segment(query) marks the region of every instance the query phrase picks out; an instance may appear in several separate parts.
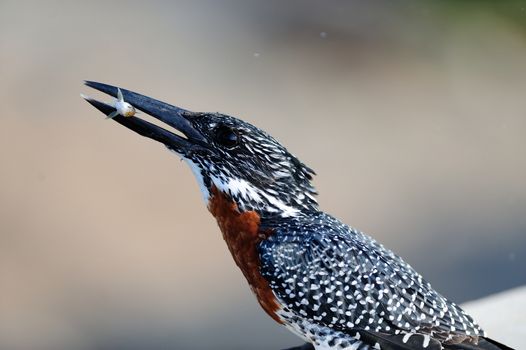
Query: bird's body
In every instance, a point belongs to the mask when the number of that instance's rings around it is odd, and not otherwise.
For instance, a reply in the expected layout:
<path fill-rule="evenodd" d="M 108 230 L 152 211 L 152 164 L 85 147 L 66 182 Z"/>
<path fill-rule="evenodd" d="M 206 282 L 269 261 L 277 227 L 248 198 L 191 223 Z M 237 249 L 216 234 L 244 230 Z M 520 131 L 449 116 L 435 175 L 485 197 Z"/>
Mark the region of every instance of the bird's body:
<path fill-rule="evenodd" d="M 285 322 L 319 348 L 350 349 L 354 347 L 366 348 L 396 346 L 403 346 L 411 341 L 411 348 L 439 349 L 438 344 L 470 342 L 475 343 L 484 333 L 477 324 L 456 305 L 439 294 L 415 271 L 399 257 L 367 235 L 351 228 L 325 213 L 320 212 L 301 217 L 287 219 L 278 224 L 272 222 L 263 224 L 276 227 L 274 236 L 261 243 L 259 249 L 262 261 L 262 274 L 267 279 L 284 309 L 282 313 Z M 390 339 L 381 339 L 380 334 L 391 335 Z"/>
<path fill-rule="evenodd" d="M 127 99 L 138 108 L 181 131 L 185 138 L 137 118 L 124 118 L 117 116 L 113 119 L 142 135 L 158 140 L 187 161 L 196 176 L 209 210 L 216 219 L 235 262 L 241 270 L 263 309 L 273 318 L 312 345 L 317 350 L 338 350 L 465 349 L 505 350 L 509 348 L 485 337 L 484 331 L 461 308 L 438 293 L 410 266 L 399 257 L 369 236 L 350 227 L 320 210 L 315 198 L 315 190 L 311 183 L 313 172 L 267 133 L 241 120 L 216 113 L 193 113 L 126 90 Z M 89 86 L 114 95 L 116 88 L 104 84 L 87 82 Z M 113 112 L 106 105 L 89 98 L 90 103 L 106 114 Z"/>
<path fill-rule="evenodd" d="M 409 343 L 424 349 L 439 349 L 440 342 L 452 342 L 475 341 L 485 333 L 464 311 L 433 290 L 429 284 L 404 261 L 368 236 L 351 228 L 323 212 L 314 212 L 287 218 L 270 218 L 262 220 L 254 211 L 240 213 L 233 202 L 215 188 L 209 202 L 209 209 L 216 219 L 236 263 L 242 271 L 263 309 L 274 319 L 319 349 L 373 349 L 377 342 L 381 347 L 381 339 L 372 344 L 362 341 L 363 337 L 382 333 L 395 335 L 389 342 Z"/>

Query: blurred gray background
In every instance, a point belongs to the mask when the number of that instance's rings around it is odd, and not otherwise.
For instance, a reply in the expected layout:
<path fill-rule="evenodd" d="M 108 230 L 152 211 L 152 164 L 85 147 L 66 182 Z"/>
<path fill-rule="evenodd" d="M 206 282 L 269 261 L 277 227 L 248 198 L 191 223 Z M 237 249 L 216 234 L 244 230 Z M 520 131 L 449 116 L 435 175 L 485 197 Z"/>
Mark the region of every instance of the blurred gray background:
<path fill-rule="evenodd" d="M 0 1 L 0 350 L 80 349 L 119 350 L 148 349 L 277 349 L 301 343 L 263 313 L 231 258 L 212 217 L 208 214 L 190 170 L 160 145 L 140 137 L 104 117 L 79 97 L 80 92 L 101 96 L 81 85 L 84 78 L 118 85 L 195 111 L 219 111 L 243 118 L 270 132 L 319 174 L 315 180 L 322 208 L 349 224 L 367 232 L 405 258 L 441 292 L 459 303 L 526 283 L 526 3 L 522 1 L 209 1 Z"/>

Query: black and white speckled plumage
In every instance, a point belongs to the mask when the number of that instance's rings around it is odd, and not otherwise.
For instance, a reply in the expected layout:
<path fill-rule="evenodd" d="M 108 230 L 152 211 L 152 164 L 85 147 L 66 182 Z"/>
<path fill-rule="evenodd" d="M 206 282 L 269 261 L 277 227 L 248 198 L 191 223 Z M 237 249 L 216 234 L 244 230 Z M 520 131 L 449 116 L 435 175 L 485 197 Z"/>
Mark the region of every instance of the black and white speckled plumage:
<path fill-rule="evenodd" d="M 284 306 L 283 311 L 286 322 L 297 322 L 298 317 L 305 322 L 346 334 L 351 338 L 360 330 L 394 335 L 401 334 L 402 341 L 406 332 L 430 336 L 421 338 L 421 348 L 428 348 L 433 339 L 445 343 L 457 343 L 483 336 L 483 331 L 462 309 L 439 294 L 410 266 L 400 258 L 368 236 L 351 228 L 323 212 L 313 212 L 299 217 L 276 220 L 267 220 L 262 224 L 273 229 L 275 234 L 260 244 L 261 268 L 262 274 L 269 280 L 271 287 Z"/>
<path fill-rule="evenodd" d="M 295 333 L 314 345 L 317 350 L 367 350 L 372 349 L 393 350 L 410 349 L 505 350 L 510 348 L 485 337 L 485 333 L 461 308 L 438 293 L 407 263 L 370 237 L 346 225 L 319 210 L 311 180 L 314 173 L 269 134 L 244 121 L 217 113 L 193 113 L 130 91 L 122 89 L 125 99 L 135 107 L 176 128 L 184 134 L 184 138 L 135 117 L 116 116 L 113 120 L 143 135 L 162 142 L 186 161 L 195 174 L 206 202 L 213 202 L 212 196 L 226 198 L 225 212 L 218 216 L 218 222 L 227 232 L 229 242 L 240 240 L 241 244 L 229 247 L 235 256 L 249 283 L 257 282 L 258 298 L 271 296 L 271 301 L 265 299 L 266 311 Z M 86 82 L 92 87 L 115 96 L 118 88 L 100 83 Z M 88 102 L 107 115 L 113 112 L 113 107 L 87 97 Z M 238 232 L 250 228 L 250 233 Z"/>
<path fill-rule="evenodd" d="M 490 344 L 485 348 L 476 345 L 485 333 L 462 309 L 439 294 L 410 266 L 399 257 L 365 234 L 353 229 L 321 211 L 314 196 L 316 192 L 311 183 L 314 172 L 286 150 L 280 143 L 263 131 L 241 120 L 220 114 L 191 113 L 192 125 L 213 142 L 224 132 L 220 129 L 226 128 L 236 134 L 238 143 L 233 149 L 216 144 L 211 151 L 182 154 L 200 181 L 205 199 L 209 197 L 213 185 L 231 198 L 241 211 L 256 211 L 261 218 L 261 230 L 273 233 L 257 247 L 260 257 L 260 269 L 281 306 L 278 315 L 289 329 L 315 346 L 316 350 L 329 349 L 424 349 L 433 350 L 455 345 L 486 349 L 500 349 Z"/>

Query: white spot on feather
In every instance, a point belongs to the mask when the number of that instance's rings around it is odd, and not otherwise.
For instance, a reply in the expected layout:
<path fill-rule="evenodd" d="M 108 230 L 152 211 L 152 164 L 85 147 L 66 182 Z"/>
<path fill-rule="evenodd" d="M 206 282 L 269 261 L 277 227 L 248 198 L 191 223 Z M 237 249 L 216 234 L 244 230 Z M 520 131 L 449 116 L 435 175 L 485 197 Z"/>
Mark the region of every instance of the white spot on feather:
<path fill-rule="evenodd" d="M 423 346 L 423 348 L 427 348 L 430 342 L 431 337 L 428 335 L 424 335 Z"/>
<path fill-rule="evenodd" d="M 402 341 L 403 343 L 407 343 L 409 339 L 413 334 L 411 333 L 406 333 L 403 338 Z"/>

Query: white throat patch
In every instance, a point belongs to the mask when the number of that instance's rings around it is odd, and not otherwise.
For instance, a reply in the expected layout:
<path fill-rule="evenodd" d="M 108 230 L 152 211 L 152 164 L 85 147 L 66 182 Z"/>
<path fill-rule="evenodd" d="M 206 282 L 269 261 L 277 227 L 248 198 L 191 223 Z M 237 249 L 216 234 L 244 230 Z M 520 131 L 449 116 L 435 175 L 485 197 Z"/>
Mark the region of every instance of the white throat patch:
<path fill-rule="evenodd" d="M 205 205 L 208 205 L 210 194 L 205 184 L 204 185 L 204 180 L 202 174 L 201 175 L 201 170 L 197 164 L 196 164 L 191 160 L 185 157 L 174 150 L 168 149 L 172 152 L 187 163 L 188 164 L 198 183 L 200 191 L 202 195 Z"/>
<path fill-rule="evenodd" d="M 201 170 L 198 165 L 197 165 L 192 161 L 188 159 L 183 157 L 184 161 L 188 164 L 194 175 L 198 183 L 205 205 L 209 205 L 208 204 L 210 197 L 210 193 L 208 189 L 204 183 L 204 180 L 202 175 Z"/>

